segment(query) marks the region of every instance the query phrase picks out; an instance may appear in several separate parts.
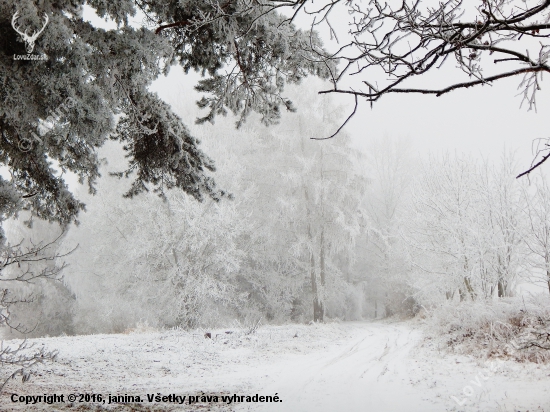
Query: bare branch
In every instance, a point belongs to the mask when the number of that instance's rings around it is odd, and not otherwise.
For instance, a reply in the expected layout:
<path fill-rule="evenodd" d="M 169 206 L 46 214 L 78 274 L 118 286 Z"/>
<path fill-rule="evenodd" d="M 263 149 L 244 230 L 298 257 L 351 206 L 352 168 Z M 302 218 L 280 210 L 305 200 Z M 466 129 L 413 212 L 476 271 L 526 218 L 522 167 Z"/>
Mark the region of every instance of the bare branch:
<path fill-rule="evenodd" d="M 349 121 L 355 114 L 358 106 L 358 98 L 356 94 L 355 97 L 355 103 L 353 111 L 335 133 L 328 137 L 322 138 L 310 138 L 313 140 L 327 140 L 332 138 L 336 136 L 345 126 Z"/>
<path fill-rule="evenodd" d="M 546 154 L 548 155 L 543 156 L 541 160 L 535 164 L 531 166 L 528 170 L 519 174 L 516 178 L 517 179 L 529 174 L 540 166 L 547 161 L 550 156 L 550 153 Z M 550 149 L 545 149 L 548 150 Z"/>

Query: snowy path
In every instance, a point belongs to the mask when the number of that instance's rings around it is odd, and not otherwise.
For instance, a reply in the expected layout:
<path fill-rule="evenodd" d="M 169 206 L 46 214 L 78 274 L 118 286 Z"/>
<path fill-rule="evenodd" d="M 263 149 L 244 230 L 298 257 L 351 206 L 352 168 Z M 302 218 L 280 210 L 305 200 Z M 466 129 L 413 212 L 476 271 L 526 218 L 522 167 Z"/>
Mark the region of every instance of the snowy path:
<path fill-rule="evenodd" d="M 296 360 L 290 365 L 284 365 L 278 371 L 274 371 L 274 381 L 261 393 L 278 393 L 283 400 L 284 408 L 279 404 L 263 405 L 255 409 L 269 411 L 373 411 L 382 412 L 400 411 L 419 412 L 442 411 L 441 406 L 424 399 L 423 391 L 413 387 L 405 365 L 412 347 L 416 345 L 422 334 L 407 327 L 379 324 L 369 324 L 361 336 L 348 345 L 326 353 L 316 353 Z"/>
<path fill-rule="evenodd" d="M 480 365 L 471 358 L 456 356 L 440 356 L 436 353 L 424 350 L 416 350 L 423 334 L 406 324 L 360 323 L 355 326 L 362 331 L 353 341 L 342 347 L 331 347 L 328 351 L 314 353 L 290 360 L 271 371 L 271 378 L 257 384 L 258 393 L 271 394 L 277 392 L 283 400 L 282 404 L 242 405 L 236 411 L 332 412 L 336 411 L 359 412 L 437 412 L 446 411 L 505 412 L 550 411 L 550 370 L 549 366 L 521 365 L 510 362 L 491 362 Z"/>
<path fill-rule="evenodd" d="M 11 394 L 78 393 L 124 394 L 143 396 L 153 393 L 188 395 L 208 394 L 280 396 L 281 403 L 209 403 L 179 405 L 154 403 L 102 405 L 77 404 L 79 411 L 206 411 L 352 412 L 550 412 L 550 365 L 519 364 L 512 362 L 493 362 L 494 368 L 471 357 L 439 353 L 432 343 L 423 339 L 417 323 L 352 322 L 339 324 L 266 326 L 249 336 L 236 329 L 228 334 L 226 329 L 212 331 L 212 339 L 205 339 L 202 332 L 171 331 L 36 339 L 33 343 L 60 350 L 58 363 L 44 365 L 27 384 L 11 381 L 0 398 L 0 411 L 61 411 L 76 410 L 70 404 L 29 408 L 9 401 Z"/>

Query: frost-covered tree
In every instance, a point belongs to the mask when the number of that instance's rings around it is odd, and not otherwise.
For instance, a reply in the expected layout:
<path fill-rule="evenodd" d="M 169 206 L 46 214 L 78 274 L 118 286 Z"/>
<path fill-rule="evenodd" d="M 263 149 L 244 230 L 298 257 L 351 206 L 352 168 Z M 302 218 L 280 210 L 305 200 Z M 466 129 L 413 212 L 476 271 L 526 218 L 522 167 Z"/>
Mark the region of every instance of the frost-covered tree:
<path fill-rule="evenodd" d="M 360 153 L 351 147 L 349 139 L 344 135 L 333 141 L 318 142 L 310 139 L 319 136 L 337 125 L 338 109 L 325 102 L 312 100 L 312 92 L 303 94 L 297 99 L 299 103 L 310 100 L 309 106 L 301 110 L 300 116 L 291 118 L 276 128 L 263 139 L 272 140 L 272 145 L 279 148 L 270 152 L 279 154 L 271 158 L 269 168 L 277 179 L 275 200 L 276 210 L 275 233 L 287 242 L 289 248 L 288 253 L 296 259 L 296 265 L 302 273 L 307 273 L 313 302 L 313 321 L 323 321 L 324 315 L 343 316 L 341 297 L 350 292 L 346 290 L 354 277 L 351 272 L 355 258 L 355 242 L 364 229 L 365 214 L 362 203 L 367 183 L 362 167 Z"/>
<path fill-rule="evenodd" d="M 521 194 L 521 184 L 514 179 L 515 163 L 512 155 L 504 154 L 496 165 L 492 165 L 487 162 L 483 165 L 478 175 L 480 179 L 477 191 L 481 197 L 481 205 L 476 214 L 479 237 L 483 237 L 484 249 L 483 256 L 479 258 L 480 272 L 490 274 L 488 282 L 483 282 L 484 296 L 492 296 L 495 289 L 498 297 L 511 296 L 524 258 L 524 244 L 523 239 L 526 233 L 524 214 L 525 204 Z M 485 235 L 481 235 L 484 231 Z"/>
<path fill-rule="evenodd" d="M 532 277 L 538 271 L 542 272 L 542 278 L 547 284 L 550 293 L 550 188 L 547 177 L 541 173 L 531 177 L 534 184 L 530 187 L 525 184 L 522 188 L 522 194 L 525 206 L 523 210 L 529 229 L 523 240 L 529 252 L 527 261 L 527 265 L 530 270 Z"/>
<path fill-rule="evenodd" d="M 299 31 L 275 12 L 263 15 L 261 10 L 242 1 L 232 2 L 194 0 L 147 2 L 139 0 L 102 0 L 20 1 L 0 0 L 0 167 L 0 225 L 23 210 L 36 217 L 65 226 L 74 221 L 86 205 L 69 190 L 65 177 L 72 172 L 93 193 L 100 173 L 98 151 L 109 138 L 122 143 L 129 161 L 122 170 L 115 170 L 119 176 L 132 177 L 131 185 L 117 194 L 132 197 L 143 192 L 152 191 L 162 196 L 173 188 L 200 200 L 206 197 L 217 200 L 225 195 L 213 181 L 214 163 L 201 149 L 180 118 L 148 87 L 155 79 L 175 65 L 201 72 L 205 78 L 197 87 L 207 95 L 199 104 L 209 110 L 203 121 L 231 110 L 243 119 L 252 111 L 260 112 L 265 123 L 276 122 L 282 107 L 292 111 L 292 103 L 281 95 L 286 82 L 298 82 L 309 74 L 328 76 L 328 65 L 316 63 L 302 48 L 305 43 L 321 44 L 315 34 Z M 109 19 L 116 24 L 116 29 L 104 30 L 83 19 L 83 5 L 93 8 L 100 18 Z M 0 232 L 0 255 L 20 261 L 30 253 L 6 243 L 4 233 Z M 131 23 L 131 17 L 139 15 L 145 23 L 142 28 Z M 1 304 L 4 311 L 14 301 L 5 294 Z M 39 265 L 27 269 L 27 274 L 43 273 Z M 11 353 L 0 353 L 0 362 L 9 362 Z M 53 250 L 47 259 L 54 259 L 59 255 Z M 3 271 L 0 280 L 9 280 Z M 27 263 L 32 266 L 37 263 L 31 258 Z"/>
<path fill-rule="evenodd" d="M 389 314 L 406 311 L 404 303 L 409 303 L 411 291 L 408 282 L 409 269 L 407 255 L 408 250 L 402 239 L 402 233 L 408 217 L 406 213 L 410 206 L 411 201 L 409 187 L 413 177 L 411 170 L 415 170 L 412 161 L 410 144 L 405 139 L 385 139 L 373 142 L 369 149 L 367 170 L 370 181 L 365 202 L 368 213 L 368 235 L 360 242 L 361 267 L 366 279 L 369 298 L 374 306 L 374 317 L 378 317 L 381 313 Z"/>
<path fill-rule="evenodd" d="M 85 196 L 90 208 L 80 226 L 71 228 L 65 241 L 81 247 L 67 259 L 72 268 L 66 279 L 76 295 L 77 327 L 89 331 L 123 330 L 142 320 L 157 325 L 193 327 L 219 321 L 225 316 L 245 319 L 262 317 L 268 321 L 309 320 L 314 312 L 312 302 L 316 302 L 316 320 L 322 320 L 323 315 L 345 317 L 350 310 L 351 282 L 355 249 L 352 244 L 362 229 L 360 210 L 364 184 L 356 152 L 350 148 L 348 140 L 316 142 L 308 138 L 335 124 L 328 105 L 308 107 L 297 114 L 284 115 L 282 124 L 272 127 L 262 126 L 260 116 L 255 116 L 239 131 L 233 130 L 233 120 L 219 120 L 215 126 L 197 126 L 197 132 L 219 166 L 219 181 L 235 198 L 230 202 L 196 202 L 169 191 L 166 204 L 151 194 L 142 194 L 131 201 L 117 196 L 129 183 L 104 176 L 97 185 L 102 197 Z M 120 166 L 124 159 L 115 157 L 116 150 L 111 143 L 106 148 L 109 165 L 104 166 L 106 171 Z M 217 130 L 224 130 L 224 140 L 216 137 Z M 291 95 L 299 96 L 304 91 L 296 89 Z M 101 319 L 88 315 L 101 312 Z M 181 111 L 176 98 L 174 109 Z M 312 97 L 306 93 L 304 100 Z"/>
<path fill-rule="evenodd" d="M 471 259 L 470 250 L 472 236 L 475 229 L 472 225 L 474 210 L 473 204 L 475 200 L 474 187 L 476 173 L 475 166 L 467 157 L 447 157 L 442 160 L 430 159 L 413 188 L 415 217 L 411 222 L 412 229 L 410 231 L 412 239 L 408 241 L 415 255 L 418 255 L 415 264 L 425 276 L 421 277 L 422 283 L 418 287 L 426 293 L 442 292 L 451 295 L 458 289 L 461 299 L 469 298 L 476 299 L 476 292 L 472 284 L 473 263 Z"/>
<path fill-rule="evenodd" d="M 0 5 L 0 136 L 0 164 L 10 173 L 0 180 L 0 218 L 5 219 L 22 209 L 29 210 L 39 217 L 64 224 L 74 221 L 84 206 L 69 190 L 64 178 L 66 172 L 72 172 L 93 191 L 100 170 L 97 150 L 110 138 L 123 143 L 129 162 L 127 168 L 117 172 L 134 179 L 125 194 L 131 197 L 149 189 L 163 196 L 167 189 L 176 188 L 198 199 L 207 196 L 217 200 L 224 194 L 215 185 L 209 172 L 214 171 L 214 163 L 203 152 L 180 118 L 155 94 L 147 90 L 152 81 L 175 65 L 201 72 L 205 77 L 197 87 L 206 94 L 199 104 L 210 111 L 200 121 L 213 120 L 215 115 L 233 111 L 243 120 L 252 110 L 260 113 L 265 124 L 278 120 L 281 106 L 292 111 L 292 103 L 281 95 L 285 82 L 296 83 L 309 74 L 329 76 L 328 65 L 317 62 L 302 46 L 307 43 L 321 46 L 315 34 L 298 30 L 275 11 L 264 15 L 263 8 L 245 1 L 168 1 L 148 2 L 139 0 L 93 1 L 1 1 Z M 94 9 L 99 17 L 113 21 L 117 29 L 104 30 L 83 19 L 82 14 L 84 4 Z M 46 60 L 23 59 L 31 32 L 36 33 L 43 28 L 33 45 L 33 52 Z M 132 16 L 144 18 L 143 28 L 131 23 Z"/>
<path fill-rule="evenodd" d="M 345 318 L 358 318 L 359 309 L 353 307 L 360 299 L 353 287 L 360 277 L 356 276 L 354 264 L 358 251 L 354 246 L 356 240 L 365 229 L 364 222 L 363 200 L 367 186 L 360 152 L 352 147 L 349 137 L 343 134 L 337 139 L 322 142 L 311 140 L 337 128 L 341 110 L 329 101 L 316 100 L 314 92 L 322 83 L 310 80 L 301 88 L 293 88 L 291 95 L 299 108 L 297 115 L 285 115 L 281 124 L 270 128 L 263 127 L 258 121 L 245 125 L 242 136 L 232 135 L 220 143 L 223 148 L 218 153 L 231 152 L 238 153 L 242 170 L 239 174 L 245 183 L 253 185 L 255 196 L 248 200 L 250 220 L 255 222 L 255 247 L 248 250 L 248 263 L 242 267 L 246 274 L 241 279 L 269 319 L 323 320 L 324 315 Z M 242 188 L 233 191 L 237 199 Z"/>
<path fill-rule="evenodd" d="M 67 245 L 79 244 L 79 248 L 66 260 L 72 269 L 67 274 L 67 283 L 76 296 L 76 311 L 75 326 L 79 332 L 120 332 L 141 322 L 157 327 L 196 327 L 220 317 L 220 311 L 230 314 L 239 299 L 234 280 L 243 262 L 246 244 L 244 239 L 250 231 L 251 223 L 239 213 L 248 196 L 245 192 L 234 201 L 216 202 L 212 198 L 200 203 L 178 191 L 168 192 L 164 201 L 150 193 L 140 195 L 133 199 L 124 199 L 118 195 L 129 183 L 106 175 L 98 181 L 98 186 L 101 196 L 85 196 L 90 208 L 80 225 L 71 227 L 64 241 Z M 103 166 L 105 173 L 124 164 L 123 149 L 112 141 L 105 147 L 109 163 Z"/>
<path fill-rule="evenodd" d="M 513 162 L 511 156 L 504 156 L 496 167 L 487 162 L 480 164 L 465 156 L 447 156 L 441 160 L 432 159 L 417 182 L 414 192 L 415 217 L 411 222 L 409 231 L 411 250 L 416 251 L 413 259 L 418 270 L 418 287 L 425 293 L 445 294 L 449 300 L 458 289 L 460 300 L 510 296 L 513 292 L 516 280 L 521 271 L 521 262 L 524 256 L 523 238 L 526 233 L 521 211 L 524 207 L 520 194 L 520 185 L 514 178 Z"/>

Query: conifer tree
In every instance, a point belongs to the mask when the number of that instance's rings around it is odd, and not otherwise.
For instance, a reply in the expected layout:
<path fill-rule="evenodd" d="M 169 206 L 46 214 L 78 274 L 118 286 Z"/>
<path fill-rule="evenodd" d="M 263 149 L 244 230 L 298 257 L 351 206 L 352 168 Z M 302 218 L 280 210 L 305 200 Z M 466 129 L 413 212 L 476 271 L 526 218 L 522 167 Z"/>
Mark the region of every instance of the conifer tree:
<path fill-rule="evenodd" d="M 0 0 L 0 254 L 4 263 L 0 268 L 24 262 L 23 275 L 10 278 L 4 270 L 0 279 L 24 282 L 38 278 L 56 279 L 62 267 L 54 266 L 44 271 L 36 266 L 34 256 L 52 243 L 27 249 L 7 243 L 1 223 L 25 210 L 35 217 L 65 226 L 76 221 L 85 206 L 69 189 L 65 176 L 72 172 L 94 194 L 100 168 L 99 149 L 110 139 L 123 143 L 129 166 L 116 175 L 131 178 L 131 185 L 123 196 L 132 197 L 151 190 L 165 199 L 168 189 L 179 190 L 198 200 L 207 197 L 218 201 L 226 195 L 213 181 L 214 163 L 199 147 L 199 142 L 167 104 L 148 89 L 152 82 L 175 65 L 201 72 L 203 79 L 196 88 L 206 94 L 198 105 L 208 111 L 198 122 L 214 121 L 215 116 L 231 111 L 239 116 L 239 126 L 252 111 L 260 113 L 265 124 L 277 122 L 282 107 L 294 111 L 292 103 L 281 94 L 286 83 L 296 83 L 309 74 L 328 77 L 330 66 L 316 61 L 315 53 L 305 51 L 305 44 L 320 47 L 320 41 L 314 33 L 300 31 L 273 10 L 267 13 L 261 3 L 242 0 L 163 0 L 155 1 L 133 0 Z M 28 369 L 38 361 L 53 358 L 55 354 L 42 350 L 21 354 L 25 347 L 0 350 L 0 363 L 13 366 L 7 376 L 21 375 L 28 380 Z M 99 17 L 116 23 L 114 31 L 99 28 L 83 18 L 84 5 L 93 8 Z M 5 315 L 14 301 L 8 290 L 0 290 L 0 311 Z M 54 251 L 44 258 L 52 262 L 61 255 Z M 1 315 L 0 326 L 11 326 L 10 319 Z M 138 16 L 144 24 L 133 22 Z"/>
<path fill-rule="evenodd" d="M 282 107 L 294 111 L 293 103 L 282 95 L 285 82 L 298 82 L 309 74 L 328 77 L 330 66 L 316 61 L 314 53 L 305 51 L 304 45 L 320 47 L 320 41 L 315 33 L 298 31 L 287 19 L 273 11 L 266 13 L 262 5 L 245 1 L 189 0 L 184 1 L 102 0 L 24 0 L 20 1 L 0 0 L 0 163 L 9 173 L 9 177 L 0 177 L 0 219 L 5 220 L 21 210 L 29 210 L 40 218 L 65 224 L 74 222 L 85 205 L 71 193 L 64 178 L 66 172 L 72 172 L 94 192 L 94 185 L 99 175 L 98 149 L 109 139 L 123 142 L 130 166 L 117 175 L 133 178 L 127 197 L 151 190 L 163 197 L 167 189 L 177 188 L 199 200 L 206 196 L 218 200 L 225 195 L 213 181 L 214 162 L 199 148 L 199 141 L 191 135 L 181 119 L 148 87 L 155 79 L 175 65 L 200 72 L 204 77 L 196 87 L 206 94 L 198 104 L 208 111 L 198 122 L 214 121 L 215 116 L 231 111 L 239 116 L 239 125 L 252 110 L 260 113 L 265 124 L 277 122 Z M 83 19 L 82 12 L 85 3 L 94 9 L 100 18 L 110 19 L 117 24 L 116 30 L 104 30 Z M 144 16 L 144 28 L 131 23 L 132 16 Z"/>

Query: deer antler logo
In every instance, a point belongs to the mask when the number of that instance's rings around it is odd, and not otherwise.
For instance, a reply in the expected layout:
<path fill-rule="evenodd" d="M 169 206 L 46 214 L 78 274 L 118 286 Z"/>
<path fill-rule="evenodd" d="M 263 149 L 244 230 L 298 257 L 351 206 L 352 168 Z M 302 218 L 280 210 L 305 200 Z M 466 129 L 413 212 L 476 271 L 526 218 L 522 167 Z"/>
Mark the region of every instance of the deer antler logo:
<path fill-rule="evenodd" d="M 19 13 L 18 11 L 13 15 L 12 22 L 12 26 L 17 33 L 21 36 L 23 40 L 26 44 L 26 50 L 28 54 L 32 53 L 34 49 L 35 43 L 38 37 L 44 30 L 49 21 L 48 15 L 45 13 L 45 21 L 43 27 L 38 31 L 34 33 L 30 36 L 27 33 L 27 31 L 23 32 L 16 26 L 16 22 L 19 17 Z"/>

